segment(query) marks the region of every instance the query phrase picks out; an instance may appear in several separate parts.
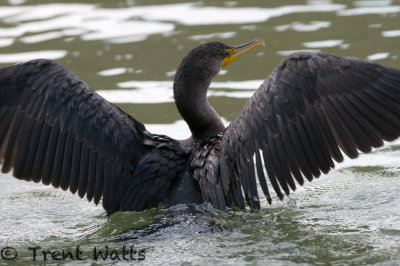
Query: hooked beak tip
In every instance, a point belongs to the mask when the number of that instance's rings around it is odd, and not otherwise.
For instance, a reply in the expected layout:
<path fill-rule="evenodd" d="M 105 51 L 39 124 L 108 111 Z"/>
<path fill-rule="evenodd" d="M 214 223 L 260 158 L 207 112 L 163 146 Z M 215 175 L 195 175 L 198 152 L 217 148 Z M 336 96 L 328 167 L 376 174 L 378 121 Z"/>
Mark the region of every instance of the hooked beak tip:
<path fill-rule="evenodd" d="M 236 59 L 238 57 L 241 55 L 246 53 L 251 50 L 260 46 L 265 47 L 265 43 L 262 39 L 258 38 L 247 43 L 229 48 L 227 50 L 227 55 L 224 59 L 221 65 L 222 68 L 226 66 Z"/>

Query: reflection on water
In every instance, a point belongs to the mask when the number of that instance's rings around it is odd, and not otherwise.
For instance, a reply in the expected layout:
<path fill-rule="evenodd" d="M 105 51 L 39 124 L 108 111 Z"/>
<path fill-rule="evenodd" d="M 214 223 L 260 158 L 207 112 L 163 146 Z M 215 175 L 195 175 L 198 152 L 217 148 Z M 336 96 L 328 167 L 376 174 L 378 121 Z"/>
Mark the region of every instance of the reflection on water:
<path fill-rule="evenodd" d="M 351 9 L 343 10 L 339 11 L 338 14 L 342 16 L 354 16 L 358 15 L 377 14 L 384 14 L 399 13 L 400 11 L 400 6 L 386 6 L 382 7 L 378 6 L 375 6 L 373 2 L 371 2 L 371 6 L 367 7 L 363 7 Z M 370 1 L 365 1 L 366 4 Z"/>
<path fill-rule="evenodd" d="M 371 61 L 373 61 L 385 59 L 389 57 L 389 53 L 385 52 L 381 53 L 377 53 L 367 56 L 367 59 Z"/>
<path fill-rule="evenodd" d="M 210 102 L 223 117 L 226 126 L 280 60 L 291 52 L 305 49 L 318 50 L 356 56 L 400 69 L 400 26 L 399 22 L 400 4 L 398 0 L 366 1 L 324 0 L 292 1 L 217 1 L 207 0 L 198 2 L 129 0 L 125 1 L 83 1 L 17 0 L 0 2 L 0 64 L 4 65 L 42 57 L 56 60 L 75 73 L 103 96 L 146 124 L 149 131 L 183 139 L 191 136 L 187 126 L 181 119 L 173 102 L 172 87 L 173 76 L 182 58 L 190 49 L 203 42 L 217 40 L 233 45 L 243 43 L 257 37 L 265 40 L 268 47 L 247 55 L 225 69 L 216 77 L 209 91 Z M 296 202 L 296 206 L 274 199 L 272 207 L 262 198 L 263 209 L 259 213 L 241 212 L 222 213 L 205 206 L 195 207 L 179 206 L 166 210 L 151 210 L 140 213 L 118 213 L 107 219 L 102 208 L 80 199 L 75 195 L 38 184 L 22 182 L 7 175 L 0 175 L 0 247 L 13 246 L 20 250 L 18 263 L 31 265 L 27 246 L 39 245 L 49 249 L 69 248 L 79 245 L 84 249 L 108 245 L 118 247 L 132 244 L 146 250 L 146 265 L 171 263 L 214 264 L 345 264 L 399 263 L 400 259 L 400 191 L 400 139 L 368 154 L 363 154 L 356 160 L 347 159 L 327 175 L 298 189 L 291 197 Z"/>
<path fill-rule="evenodd" d="M 55 60 L 65 57 L 67 53 L 67 51 L 55 50 L 47 50 L 45 51 L 36 51 L 30 52 L 14 53 L 0 54 L 0 63 L 5 63 L 9 64 L 19 62 L 27 61 L 39 58 L 45 58 Z"/>
<path fill-rule="evenodd" d="M 322 40 L 324 41 L 320 41 L 304 42 L 303 45 L 304 47 L 309 48 L 322 48 L 333 47 L 338 46 L 343 44 L 343 40 Z"/>
<path fill-rule="evenodd" d="M 202 6 L 196 3 L 185 3 L 181 4 L 138 6 L 116 9 L 96 8 L 96 5 L 78 4 L 54 4 L 30 6 L 23 6 L 3 7 L 0 13 L 5 23 L 19 25 L 11 29 L 7 28 L 0 28 L 0 36 L 9 37 L 19 37 L 27 33 L 47 32 L 22 38 L 21 42 L 32 43 L 46 41 L 63 37 L 79 35 L 84 40 L 107 40 L 113 43 L 125 43 L 145 40 L 150 34 L 159 34 L 173 31 L 175 28 L 174 24 L 159 21 L 168 21 L 192 26 L 197 25 L 237 24 L 263 22 L 271 18 L 296 13 L 319 12 L 329 12 L 343 9 L 344 5 L 331 4 L 321 5 L 307 5 L 285 6 L 270 8 L 229 8 Z M 220 37 L 214 34 L 207 37 Z"/>
<path fill-rule="evenodd" d="M 299 22 L 295 21 L 297 22 L 292 22 L 291 24 L 287 24 L 278 26 L 275 27 L 275 30 L 279 32 L 288 30 L 292 30 L 302 32 L 302 31 L 306 32 L 311 31 L 316 31 L 321 29 L 330 27 L 331 26 L 331 22 L 327 21 L 311 21 L 307 23 L 303 23 Z"/>
<path fill-rule="evenodd" d="M 115 90 L 105 90 L 97 91 L 99 94 L 108 100 L 115 103 L 151 103 L 174 102 L 172 87 L 174 83 L 171 81 L 128 81 L 116 84 L 121 88 L 133 88 L 135 89 Z M 254 89 L 259 87 L 264 80 L 251 80 L 249 81 L 240 81 L 214 82 L 212 83 L 208 92 L 208 96 L 223 96 L 231 98 L 250 98 L 254 92 Z M 106 72 L 107 73 L 113 73 L 120 72 L 125 73 L 124 69 L 113 69 Z"/>
<path fill-rule="evenodd" d="M 400 30 L 392 30 L 388 31 L 384 31 L 382 32 L 382 36 L 387 37 L 399 37 L 400 35 Z"/>

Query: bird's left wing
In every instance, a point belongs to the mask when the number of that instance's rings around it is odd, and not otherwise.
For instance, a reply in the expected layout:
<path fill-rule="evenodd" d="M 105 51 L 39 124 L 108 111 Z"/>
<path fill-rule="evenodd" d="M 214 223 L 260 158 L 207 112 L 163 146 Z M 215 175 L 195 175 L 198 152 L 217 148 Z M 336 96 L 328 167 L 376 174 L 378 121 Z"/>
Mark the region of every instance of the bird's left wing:
<path fill-rule="evenodd" d="M 14 176 L 20 179 L 37 182 L 41 181 L 45 184 L 60 187 L 65 190 L 69 188 L 72 193 L 78 192 L 80 197 L 86 196 L 89 201 L 93 200 L 97 204 L 103 197 L 103 206 L 108 212 L 120 209 L 119 202 L 124 193 L 130 177 L 137 163 L 144 153 L 143 141 L 145 129 L 143 125 L 104 99 L 92 90 L 83 82 L 69 71 L 52 61 L 40 59 L 7 67 L 0 69 L 0 162 L 4 174 L 14 168 Z"/>
<path fill-rule="evenodd" d="M 264 168 L 271 184 L 279 198 L 283 198 L 282 189 L 286 195 L 296 188 L 295 180 L 302 186 L 304 177 L 310 181 L 321 174 L 329 172 L 334 166 L 333 159 L 338 162 L 343 161 L 342 151 L 351 158 L 357 158 L 359 151 L 369 152 L 372 147 L 383 146 L 383 140 L 391 141 L 400 136 L 400 71 L 354 58 L 347 58 L 325 53 L 297 53 L 285 58 L 264 82 L 226 129 L 221 140 L 220 179 L 227 200 L 227 205 L 235 205 L 244 208 L 242 192 L 236 188 L 242 186 L 248 205 L 253 209 L 260 208 L 256 182 L 256 172 L 263 192 L 270 203 L 271 198 L 264 172 Z"/>

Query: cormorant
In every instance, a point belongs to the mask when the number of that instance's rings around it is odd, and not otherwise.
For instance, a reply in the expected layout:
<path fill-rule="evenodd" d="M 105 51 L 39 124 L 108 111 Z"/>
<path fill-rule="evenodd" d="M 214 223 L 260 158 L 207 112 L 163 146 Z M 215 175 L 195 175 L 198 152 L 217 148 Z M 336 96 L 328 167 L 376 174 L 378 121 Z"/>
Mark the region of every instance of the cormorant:
<path fill-rule="evenodd" d="M 264 44 L 263 40 L 258 39 L 239 46 L 231 46 L 218 42 L 205 43 L 195 48 L 185 56 L 176 73 L 173 88 L 177 108 L 191 130 L 192 136 L 182 141 L 148 132 L 144 125 L 101 97 L 73 74 L 53 61 L 40 59 L 10 66 L 0 69 L 0 159 L 3 174 L 13 169 L 15 178 L 37 182 L 71 191 L 98 204 L 100 200 L 109 215 L 116 211 L 140 211 L 151 207 L 169 206 L 180 203 L 199 203 L 207 201 L 217 208 L 236 207 L 244 210 L 246 203 L 253 211 L 260 208 L 256 177 L 269 203 L 271 198 L 266 176 L 280 200 L 305 179 L 310 181 L 333 168 L 335 163 L 343 160 L 342 152 L 351 158 L 357 158 L 359 151 L 370 152 L 372 147 L 381 147 L 385 141 L 392 141 L 400 136 L 400 71 L 355 58 L 348 58 L 321 52 L 298 52 L 288 56 L 276 67 L 226 129 L 217 113 L 209 104 L 206 96 L 209 85 L 220 69 L 245 52 Z"/>

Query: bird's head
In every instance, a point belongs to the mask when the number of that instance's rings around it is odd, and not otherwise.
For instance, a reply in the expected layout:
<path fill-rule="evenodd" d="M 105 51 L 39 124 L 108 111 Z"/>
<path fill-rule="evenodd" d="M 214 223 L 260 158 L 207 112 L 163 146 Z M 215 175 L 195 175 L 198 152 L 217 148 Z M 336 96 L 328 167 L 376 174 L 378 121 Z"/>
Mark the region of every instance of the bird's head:
<path fill-rule="evenodd" d="M 221 69 L 229 64 L 241 55 L 251 50 L 260 46 L 265 46 L 264 40 L 256 39 L 245 44 L 234 46 L 230 46 L 220 42 L 209 42 L 201 45 L 195 48 L 186 55 L 178 69 L 175 78 L 175 82 L 184 80 L 189 83 L 194 82 L 208 86 L 213 78 Z"/>

